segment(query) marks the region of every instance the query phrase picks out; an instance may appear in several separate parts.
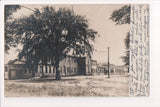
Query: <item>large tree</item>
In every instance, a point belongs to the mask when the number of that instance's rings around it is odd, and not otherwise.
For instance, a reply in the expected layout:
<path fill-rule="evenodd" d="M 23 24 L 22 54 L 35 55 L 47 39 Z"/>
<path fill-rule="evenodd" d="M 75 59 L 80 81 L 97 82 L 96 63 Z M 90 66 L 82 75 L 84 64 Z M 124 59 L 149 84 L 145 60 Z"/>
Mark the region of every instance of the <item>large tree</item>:
<path fill-rule="evenodd" d="M 13 18 L 13 13 L 17 11 L 17 10 L 21 8 L 21 6 L 19 5 L 5 5 L 5 12 L 4 10 L 5 13 L 4 14 L 5 18 L 4 16 L 5 28 L 5 37 L 4 35 L 5 39 L 5 52 L 7 53 L 10 48 L 11 47 L 15 47 L 16 45 L 15 40 L 14 42 L 14 38 L 12 38 L 12 35 L 9 35 L 9 26 L 8 26 L 11 22 Z"/>
<path fill-rule="evenodd" d="M 130 10 L 131 6 L 130 5 L 126 5 L 124 6 L 119 9 L 114 11 L 111 16 L 110 19 L 115 22 L 116 22 L 117 25 L 128 24 L 130 24 L 130 12 L 131 8 Z M 125 43 L 126 49 L 126 53 L 125 51 L 126 55 L 122 57 L 122 59 L 126 66 L 130 65 L 129 64 L 129 54 L 130 44 L 129 46 L 130 40 L 130 33 L 128 32 L 126 37 L 124 41 Z"/>
<path fill-rule="evenodd" d="M 27 61 L 26 60 L 26 65 L 30 68 L 34 68 L 40 61 L 43 65 L 47 66 L 47 61 L 51 61 L 52 66 L 56 66 L 56 78 L 57 80 L 61 79 L 59 71 L 59 64 L 62 59 L 65 58 L 66 54 L 71 51 L 75 54 L 80 56 L 81 55 L 91 55 L 92 51 L 92 45 L 90 44 L 90 40 L 94 40 L 97 33 L 97 32 L 92 29 L 89 29 L 88 22 L 86 18 L 76 14 L 72 11 L 69 9 L 61 8 L 58 10 L 52 7 L 48 7 L 43 7 L 42 10 L 36 9 L 36 11 L 32 14 L 27 17 L 15 20 L 11 25 L 10 23 L 10 30 L 11 34 L 15 37 L 17 41 L 22 43 L 23 44 L 23 48 L 19 55 L 20 58 L 25 57 Z M 32 73 L 34 77 L 34 70 L 32 70 Z"/>

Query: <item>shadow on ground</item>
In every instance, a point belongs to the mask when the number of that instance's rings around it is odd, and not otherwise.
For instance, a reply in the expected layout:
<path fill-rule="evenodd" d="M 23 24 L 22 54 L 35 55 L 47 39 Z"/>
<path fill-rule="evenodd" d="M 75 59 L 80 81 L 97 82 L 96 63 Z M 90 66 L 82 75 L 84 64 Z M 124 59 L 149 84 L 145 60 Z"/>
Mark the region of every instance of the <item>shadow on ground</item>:
<path fill-rule="evenodd" d="M 45 78 L 41 79 L 43 78 L 40 79 L 26 79 L 18 80 L 14 80 L 14 81 L 26 83 L 41 83 L 50 82 L 59 81 L 57 82 L 68 81 L 69 82 L 70 81 L 74 81 L 78 79 L 68 79 L 70 78 L 58 80 L 54 79 Z"/>

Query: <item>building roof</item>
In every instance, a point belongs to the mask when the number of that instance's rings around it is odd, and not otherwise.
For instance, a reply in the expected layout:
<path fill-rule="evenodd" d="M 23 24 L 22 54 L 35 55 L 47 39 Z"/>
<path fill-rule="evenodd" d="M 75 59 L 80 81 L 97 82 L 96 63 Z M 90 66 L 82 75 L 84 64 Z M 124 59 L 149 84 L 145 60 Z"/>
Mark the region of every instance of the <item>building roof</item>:
<path fill-rule="evenodd" d="M 13 59 L 15 60 L 10 60 L 8 63 L 8 65 L 15 64 L 25 64 L 26 59 Z M 81 57 L 69 55 L 66 55 L 66 57 L 79 58 L 84 58 L 86 57 Z"/>
<path fill-rule="evenodd" d="M 21 59 L 23 60 L 16 59 L 14 60 L 10 60 L 8 63 L 8 65 L 15 64 L 25 64 L 25 60 Z"/>
<path fill-rule="evenodd" d="M 94 59 L 90 60 L 93 62 L 97 62 L 97 60 L 92 60 Z"/>

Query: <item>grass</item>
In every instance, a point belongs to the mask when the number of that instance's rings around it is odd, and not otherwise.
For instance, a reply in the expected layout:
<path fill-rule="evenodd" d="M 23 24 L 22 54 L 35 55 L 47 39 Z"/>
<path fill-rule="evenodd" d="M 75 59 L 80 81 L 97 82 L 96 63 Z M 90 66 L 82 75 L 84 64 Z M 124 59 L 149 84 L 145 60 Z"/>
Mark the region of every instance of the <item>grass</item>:
<path fill-rule="evenodd" d="M 43 84 L 43 85 L 38 87 L 33 85 L 34 86 L 28 86 L 20 84 L 16 84 L 14 83 L 9 85 L 9 84 L 5 86 L 5 92 L 8 93 L 6 96 L 9 96 L 13 94 L 14 95 L 13 93 L 16 93 L 17 97 L 22 95 L 27 96 L 44 96 L 42 95 L 49 96 L 72 96 L 70 95 L 75 96 L 99 96 L 101 95 L 90 91 L 89 88 L 77 86 L 64 86 L 60 84 L 59 85 L 55 85 Z"/>
<path fill-rule="evenodd" d="M 113 77 L 113 75 L 111 79 L 109 79 L 104 76 L 99 76 L 87 77 L 84 76 L 80 77 L 68 77 L 61 79 L 63 80 L 57 81 L 52 79 L 38 80 L 17 80 L 13 81 L 9 80 L 5 81 L 5 96 L 8 97 L 36 97 L 43 96 L 47 97 L 56 96 L 128 96 L 128 77 L 121 76 L 119 77 Z"/>

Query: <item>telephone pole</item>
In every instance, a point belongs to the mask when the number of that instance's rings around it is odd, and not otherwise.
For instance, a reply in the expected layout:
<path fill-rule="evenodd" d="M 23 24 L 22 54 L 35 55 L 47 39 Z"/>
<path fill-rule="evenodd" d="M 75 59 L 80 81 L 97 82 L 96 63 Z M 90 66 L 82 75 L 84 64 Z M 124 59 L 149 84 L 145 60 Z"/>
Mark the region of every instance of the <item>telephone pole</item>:
<path fill-rule="evenodd" d="M 108 49 L 108 78 L 110 78 L 110 70 L 109 57 L 109 48 L 111 47 L 107 47 Z"/>

